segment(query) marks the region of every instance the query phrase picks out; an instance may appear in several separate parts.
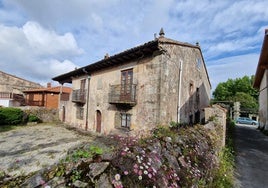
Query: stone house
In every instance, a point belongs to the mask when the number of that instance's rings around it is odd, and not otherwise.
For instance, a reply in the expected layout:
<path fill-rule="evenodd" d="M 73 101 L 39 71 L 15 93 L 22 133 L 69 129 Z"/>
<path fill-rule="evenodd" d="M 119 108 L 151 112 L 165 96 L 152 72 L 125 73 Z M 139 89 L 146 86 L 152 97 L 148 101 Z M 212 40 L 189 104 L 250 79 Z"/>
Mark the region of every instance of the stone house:
<path fill-rule="evenodd" d="M 268 102 L 267 104 L 268 90 L 267 88 L 268 84 L 268 29 L 265 30 L 264 38 L 262 46 L 256 72 L 255 74 L 255 78 L 254 82 L 253 87 L 259 90 L 259 125 L 261 129 L 263 129 L 268 130 Z"/>
<path fill-rule="evenodd" d="M 162 29 L 159 37 L 142 45 L 127 50 L 112 56 L 106 54 L 104 58 L 96 62 L 53 78 L 61 84 L 71 83 L 73 88 L 71 100 L 60 102 L 60 119 L 73 126 L 87 130 L 107 134 L 113 131 L 126 132 L 134 130 L 135 133 L 142 133 L 152 129 L 158 125 L 167 125 L 172 121 L 182 123 L 198 123 L 205 119 L 204 108 L 209 106 L 211 85 L 201 50 L 199 45 L 193 45 L 166 38 Z"/>
<path fill-rule="evenodd" d="M 18 106 L 25 105 L 25 101 L 23 95 L 23 91 L 27 89 L 31 89 L 43 87 L 40 84 L 32 82 L 4 72 L 0 71 L 0 106 L 7 107 L 13 107 Z"/>
<path fill-rule="evenodd" d="M 62 86 L 51 87 L 51 83 L 48 83 L 46 88 L 42 88 L 27 90 L 23 91 L 25 98 L 26 102 L 25 100 L 27 106 L 36 106 L 48 108 L 53 109 L 58 109 L 59 105 L 59 101 L 67 101 L 69 100 L 69 96 L 71 92 L 72 89 L 68 87 L 60 87 Z M 60 94 L 61 92 L 61 96 Z"/>

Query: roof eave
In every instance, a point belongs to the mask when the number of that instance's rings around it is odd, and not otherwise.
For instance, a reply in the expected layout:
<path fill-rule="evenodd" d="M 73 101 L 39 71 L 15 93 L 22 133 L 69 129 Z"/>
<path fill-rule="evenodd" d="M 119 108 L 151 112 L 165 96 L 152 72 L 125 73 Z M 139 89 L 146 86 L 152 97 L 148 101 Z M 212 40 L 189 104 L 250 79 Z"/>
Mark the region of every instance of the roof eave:
<path fill-rule="evenodd" d="M 255 79 L 253 85 L 254 88 L 259 89 L 260 89 L 260 87 L 261 81 L 265 71 L 265 69 L 268 69 L 268 29 L 266 29 L 265 32 L 264 38 L 260 55 L 256 71 L 255 75 Z"/>
<path fill-rule="evenodd" d="M 154 40 L 144 44 L 130 49 L 117 54 L 94 63 L 80 68 L 64 74 L 60 75 L 56 77 L 52 78 L 52 80 L 57 81 L 62 84 L 67 83 L 71 83 L 73 78 L 71 77 L 85 74 L 89 74 L 93 71 L 99 70 L 103 68 L 115 66 L 119 64 L 127 62 L 131 60 L 140 58 L 153 53 L 154 51 L 158 51 L 159 50 L 158 45 L 158 40 Z"/>

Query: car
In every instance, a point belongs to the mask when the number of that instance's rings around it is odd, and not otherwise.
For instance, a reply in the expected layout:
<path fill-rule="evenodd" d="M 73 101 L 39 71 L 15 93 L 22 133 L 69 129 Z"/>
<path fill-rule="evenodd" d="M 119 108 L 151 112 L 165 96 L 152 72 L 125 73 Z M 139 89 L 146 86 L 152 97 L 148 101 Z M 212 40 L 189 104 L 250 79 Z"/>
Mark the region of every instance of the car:
<path fill-rule="evenodd" d="M 238 119 L 237 117 L 236 123 L 241 124 L 258 125 L 258 121 L 253 120 L 247 117 L 239 117 Z"/>

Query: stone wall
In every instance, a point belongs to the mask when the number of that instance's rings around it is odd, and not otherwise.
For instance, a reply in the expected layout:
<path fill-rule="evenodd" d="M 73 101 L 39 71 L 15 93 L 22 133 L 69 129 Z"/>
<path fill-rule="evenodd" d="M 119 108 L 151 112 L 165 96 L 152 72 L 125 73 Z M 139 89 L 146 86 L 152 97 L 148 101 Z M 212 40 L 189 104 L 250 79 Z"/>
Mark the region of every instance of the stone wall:
<path fill-rule="evenodd" d="M 133 137 L 125 137 L 113 135 L 96 141 L 99 145 L 104 140 L 115 147 L 116 149 L 111 152 L 106 152 L 98 157 L 91 157 L 72 160 L 72 156 L 76 156 L 78 150 L 80 153 L 90 146 L 88 144 L 80 146 L 79 148 L 69 151 L 68 160 L 56 166 L 51 167 L 46 170 L 38 173 L 24 182 L 21 187 L 35 187 L 45 185 L 54 187 L 67 185 L 71 187 L 105 187 L 109 188 L 116 187 L 205 187 L 211 187 L 215 174 L 215 169 L 218 165 L 218 153 L 222 147 L 221 143 L 222 129 L 218 129 L 218 123 L 209 122 L 208 124 L 176 129 L 160 128 L 155 130 L 151 136 L 147 137 L 140 141 Z"/>
<path fill-rule="evenodd" d="M 20 78 L 13 75 L 8 74 L 1 71 L 0 72 L 0 92 L 8 92 L 13 93 L 22 94 L 22 91 L 25 90 L 30 89 L 39 88 L 43 87 L 40 84 L 36 83 Z"/>
<path fill-rule="evenodd" d="M 27 114 L 32 114 L 36 116 L 44 122 L 46 123 L 53 122 L 59 122 L 59 114 L 58 109 L 49 109 L 42 107 L 32 107 L 28 106 L 26 107 L 18 107 L 21 109 Z"/>
<path fill-rule="evenodd" d="M 205 108 L 205 122 L 212 121 L 212 120 L 216 122 L 216 126 L 211 127 L 211 124 L 206 124 L 206 127 L 210 129 L 216 128 L 219 129 L 218 133 L 221 134 L 222 142 L 222 146 L 225 146 L 226 128 L 226 117 L 227 109 L 224 108 L 219 105 L 213 105 L 210 107 Z"/>
<path fill-rule="evenodd" d="M 161 125 L 169 124 L 171 121 L 183 123 L 196 123 L 205 118 L 202 109 L 209 105 L 210 93 L 210 84 L 200 49 L 196 47 L 192 47 L 170 44 L 161 44 L 162 51 L 157 51 L 150 56 L 132 60 L 119 65 L 97 71 L 92 72 L 90 76 L 84 75 L 73 77 L 72 86 L 74 90 L 80 89 L 81 84 L 81 80 L 85 79 L 86 90 L 89 85 L 89 97 L 85 104 L 77 105 L 70 101 L 71 105 L 66 105 L 66 117 L 65 122 L 70 125 L 91 131 L 96 131 L 97 123 L 96 119 L 98 111 L 101 113 L 101 133 L 106 134 L 110 133 L 121 124 L 117 116 L 118 112 L 123 113 L 131 114 L 131 121 L 129 129 L 133 132 L 144 132 L 149 131 L 157 125 Z M 121 82 L 121 71 L 133 70 L 133 82 L 136 86 L 136 105 L 132 106 L 117 104 L 109 104 L 110 85 L 119 85 Z M 76 112 L 83 107 L 83 118 L 76 118 Z"/>

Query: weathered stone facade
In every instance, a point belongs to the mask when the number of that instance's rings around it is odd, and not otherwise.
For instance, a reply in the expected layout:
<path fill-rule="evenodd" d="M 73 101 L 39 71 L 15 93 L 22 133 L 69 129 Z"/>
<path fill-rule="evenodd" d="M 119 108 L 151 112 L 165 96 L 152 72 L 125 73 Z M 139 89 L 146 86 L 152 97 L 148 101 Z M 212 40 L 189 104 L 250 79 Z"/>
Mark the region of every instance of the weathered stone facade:
<path fill-rule="evenodd" d="M 20 106 L 20 99 L 22 99 L 18 96 L 23 94 L 22 90 L 23 91 L 29 89 L 39 88 L 43 87 L 40 84 L 36 83 L 17 77 L 13 75 L 8 74 L 4 72 L 0 71 L 0 106 Z"/>
<path fill-rule="evenodd" d="M 219 105 L 213 105 L 213 106 L 205 108 L 205 120 L 206 122 L 214 120 L 214 123 L 216 123 L 216 126 L 214 125 L 211 126 L 211 124 L 206 124 L 206 128 L 213 128 L 217 127 L 219 129 L 218 133 L 223 134 L 221 135 L 220 135 L 222 146 L 225 146 L 226 132 L 226 119 L 227 109 L 224 108 Z"/>
<path fill-rule="evenodd" d="M 72 82 L 73 92 L 80 89 L 82 84 L 85 89 L 82 90 L 86 98 L 85 102 L 80 103 L 70 101 L 62 103 L 60 109 L 60 114 L 65 113 L 65 122 L 74 126 L 88 130 L 100 132 L 105 134 L 115 130 L 134 130 L 134 132 L 142 134 L 158 125 L 166 125 L 172 121 L 183 123 L 198 123 L 205 118 L 203 109 L 208 106 L 210 98 L 210 83 L 202 54 L 199 46 L 183 43 L 160 36 L 159 38 L 143 45 L 126 51 L 108 58 L 96 63 L 52 79 L 61 83 Z M 132 86 L 128 88 L 131 92 L 131 99 L 135 98 L 135 100 L 125 103 L 125 101 L 111 101 L 112 88 L 116 90 L 115 86 L 119 86 L 121 94 L 125 86 L 124 82 L 129 79 L 131 82 Z M 106 66 L 98 69 L 99 65 L 104 65 Z M 129 59 L 121 62 L 124 57 Z"/>

